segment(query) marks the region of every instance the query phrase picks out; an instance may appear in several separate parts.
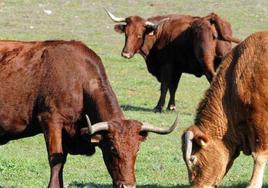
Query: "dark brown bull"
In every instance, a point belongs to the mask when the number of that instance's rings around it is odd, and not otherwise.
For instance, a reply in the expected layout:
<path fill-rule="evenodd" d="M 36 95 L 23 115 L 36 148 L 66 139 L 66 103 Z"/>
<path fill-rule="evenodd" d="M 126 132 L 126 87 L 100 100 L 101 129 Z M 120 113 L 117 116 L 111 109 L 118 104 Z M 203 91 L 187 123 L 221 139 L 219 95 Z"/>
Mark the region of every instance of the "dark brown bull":
<path fill-rule="evenodd" d="M 176 122 L 168 129 L 155 128 L 151 125 L 134 120 L 125 119 L 117 100 L 108 80 L 101 60 L 95 53 L 80 42 L 72 41 L 19 42 L 15 41 L 0 41 L 0 143 L 4 144 L 11 140 L 32 136 L 40 133 L 44 133 L 51 172 L 49 187 L 63 187 L 63 169 L 66 159 L 68 153 L 73 154 L 92 155 L 95 151 L 95 147 L 99 146 L 102 151 L 104 160 L 107 168 L 113 180 L 113 186 L 119 188 L 135 187 L 135 183 L 134 164 L 140 143 L 144 140 L 148 132 L 153 132 L 161 134 L 168 134 L 175 128 Z M 88 118 L 88 127 L 85 115 L 88 115 L 94 125 L 91 126 Z"/>
<path fill-rule="evenodd" d="M 248 188 L 261 188 L 266 164 L 268 159 L 268 73 L 268 31 L 253 34 L 224 57 L 220 70 L 207 91 L 204 98 L 200 103 L 197 112 L 194 125 L 186 129 L 182 137 L 182 147 L 184 159 L 188 169 L 191 187 L 201 188 L 218 187 L 221 181 L 232 165 L 234 161 L 239 155 L 241 151 L 247 155 L 252 155 L 254 160 L 254 167 L 251 179 Z"/>
<path fill-rule="evenodd" d="M 167 90 L 170 92 L 170 99 L 167 108 L 169 110 L 175 110 L 175 95 L 180 78 L 182 73 L 189 73 L 199 77 L 205 74 L 210 82 L 215 75 L 215 70 L 219 64 L 221 57 L 231 50 L 231 41 L 236 42 L 240 41 L 231 36 L 232 34 L 231 25 L 213 13 L 204 18 L 181 15 L 175 15 L 157 16 L 144 19 L 138 16 L 130 16 L 126 18 L 120 18 L 116 17 L 106 10 L 109 16 L 116 22 L 123 22 L 125 23 L 115 25 L 114 30 L 120 33 L 125 33 L 125 44 L 121 55 L 126 58 L 131 58 L 134 54 L 138 53 L 142 55 L 146 62 L 148 71 L 157 78 L 157 79 L 161 84 L 161 94 L 158 102 L 155 108 L 155 111 L 162 111 L 165 101 Z M 215 57 L 218 61 L 214 61 Z"/>

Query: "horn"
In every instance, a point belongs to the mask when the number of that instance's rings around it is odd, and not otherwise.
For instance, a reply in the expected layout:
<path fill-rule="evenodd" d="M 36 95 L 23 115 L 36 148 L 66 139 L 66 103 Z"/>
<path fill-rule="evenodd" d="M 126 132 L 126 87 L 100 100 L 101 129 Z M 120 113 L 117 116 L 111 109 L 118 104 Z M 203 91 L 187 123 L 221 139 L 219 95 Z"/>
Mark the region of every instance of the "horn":
<path fill-rule="evenodd" d="M 170 20 L 170 18 L 168 17 L 166 18 L 165 18 L 156 23 L 155 23 L 148 21 L 145 22 L 145 27 L 150 28 L 154 30 L 157 29 L 158 26 L 162 23 L 168 20 Z"/>
<path fill-rule="evenodd" d="M 185 134 L 184 140 L 186 145 L 185 144 L 186 151 L 185 153 L 185 157 L 188 167 L 190 167 L 190 160 L 192 152 L 192 140 L 194 137 L 194 135 L 192 131 L 187 131 Z"/>
<path fill-rule="evenodd" d="M 170 20 L 170 18 L 168 17 L 166 18 L 165 18 L 156 23 L 154 23 L 150 21 L 146 21 L 145 23 L 145 27 L 150 28 L 154 30 L 157 29 L 158 26 L 162 23 L 168 20 Z"/>
<path fill-rule="evenodd" d="M 149 28 L 156 29 L 158 26 L 158 24 L 154 24 L 153 22 L 147 21 L 145 22 L 145 26 Z"/>
<path fill-rule="evenodd" d="M 174 122 L 171 126 L 172 127 L 166 128 L 162 128 L 156 127 L 148 123 L 143 123 L 141 130 L 141 132 L 151 132 L 159 134 L 168 134 L 172 132 L 175 128 L 177 126 L 178 120 L 178 114 Z"/>
<path fill-rule="evenodd" d="M 81 134 L 87 133 L 87 134 L 91 135 L 100 131 L 108 131 L 109 127 L 107 122 L 103 122 L 97 123 L 93 125 L 92 126 L 89 118 L 87 114 L 86 116 L 86 120 L 87 120 L 88 127 L 82 128 L 81 130 Z"/>
<path fill-rule="evenodd" d="M 105 8 L 104 8 L 109 17 L 115 22 L 126 22 L 126 19 L 124 18 L 117 17 L 115 16 Z"/>
<path fill-rule="evenodd" d="M 91 122 L 87 114 L 84 116 L 86 116 L 86 120 L 88 125 L 88 134 L 91 134 L 92 133 L 92 129 Z"/>

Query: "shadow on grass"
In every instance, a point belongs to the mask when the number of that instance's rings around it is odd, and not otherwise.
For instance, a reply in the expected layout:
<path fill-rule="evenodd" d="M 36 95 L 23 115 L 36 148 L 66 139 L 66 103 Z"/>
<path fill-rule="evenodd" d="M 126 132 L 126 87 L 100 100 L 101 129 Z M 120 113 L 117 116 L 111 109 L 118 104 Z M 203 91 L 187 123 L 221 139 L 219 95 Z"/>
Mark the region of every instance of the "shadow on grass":
<path fill-rule="evenodd" d="M 72 188 L 110 188 L 113 186 L 109 184 L 103 184 L 87 183 L 83 183 L 73 182 L 67 187 Z M 186 188 L 191 187 L 188 185 L 181 185 L 167 186 L 163 186 L 155 184 L 149 184 L 145 185 L 137 185 L 137 188 Z M 238 183 L 240 184 L 236 184 L 228 186 L 219 186 L 222 188 L 243 188 L 247 187 L 248 184 L 246 183 Z M 268 186 L 266 183 L 265 185 L 262 186 L 265 188 L 267 188 Z"/>
<path fill-rule="evenodd" d="M 225 186 L 227 185 L 223 186 L 218 186 L 221 188 L 246 188 L 248 185 L 248 183 L 238 183 L 240 184 L 236 184 Z M 268 186 L 267 184 L 263 184 L 262 188 L 263 186 L 263 188 L 267 188 Z"/>
<path fill-rule="evenodd" d="M 73 182 L 67 187 L 72 188 L 110 188 L 113 186 L 109 184 L 103 184 L 87 183 L 83 183 Z M 167 186 L 163 186 L 155 184 L 149 184 L 145 185 L 137 185 L 137 188 L 187 188 L 190 186 L 186 185 L 181 185 Z"/>
<path fill-rule="evenodd" d="M 125 111 L 140 111 L 149 112 L 153 112 L 153 108 L 148 108 L 140 107 L 129 105 L 121 105 L 122 110 Z"/>
<path fill-rule="evenodd" d="M 219 186 L 222 188 L 243 188 L 247 187 L 248 183 L 238 183 L 240 184 L 236 184 L 225 186 Z"/>

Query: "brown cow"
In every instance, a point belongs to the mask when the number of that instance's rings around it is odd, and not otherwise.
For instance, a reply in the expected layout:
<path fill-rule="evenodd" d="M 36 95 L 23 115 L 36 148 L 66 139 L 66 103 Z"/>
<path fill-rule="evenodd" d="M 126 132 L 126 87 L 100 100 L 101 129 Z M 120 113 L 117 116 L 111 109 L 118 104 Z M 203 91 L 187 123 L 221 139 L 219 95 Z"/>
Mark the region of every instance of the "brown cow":
<path fill-rule="evenodd" d="M 148 132 L 153 132 L 161 134 L 166 134 L 171 132 L 176 126 L 176 122 L 168 129 L 155 128 L 151 125 L 134 120 L 125 119 L 114 93 L 107 78 L 101 59 L 81 42 L 69 41 L 24 42 L 14 41 L 0 41 L 0 144 L 4 144 L 11 140 L 32 136 L 40 133 L 44 133 L 51 172 L 49 187 L 63 187 L 63 169 L 66 159 L 68 153 L 73 154 L 92 155 L 95 151 L 95 147 L 99 146 L 102 151 L 104 160 L 107 168 L 113 180 L 113 186 L 119 188 L 124 188 L 135 187 L 135 181 L 134 166 L 136 157 L 140 144 L 145 138 Z M 86 125 L 86 119 L 85 115 L 88 115 L 94 125 Z"/>
<path fill-rule="evenodd" d="M 240 41 L 239 39 L 232 37 L 232 33 L 231 26 L 227 21 L 223 21 L 217 14 L 211 12 L 208 16 L 196 19 L 192 22 L 190 28 L 189 27 L 190 34 L 189 38 L 191 42 L 194 54 L 203 70 L 209 82 L 215 77 L 217 68 L 221 62 L 222 57 L 230 51 L 232 47 L 231 42 L 239 43 Z"/>
<path fill-rule="evenodd" d="M 215 69 L 219 63 L 213 63 L 214 57 L 219 55 L 218 59 L 231 49 L 231 41 L 237 42 L 237 40 L 233 40 L 231 27 L 229 23 L 221 19 L 215 14 L 211 14 L 205 19 L 209 21 L 209 30 L 205 29 L 203 32 L 203 27 L 200 28 L 202 33 L 196 37 L 192 37 L 194 27 L 190 29 L 193 21 L 200 19 L 200 17 L 195 17 L 184 15 L 175 15 L 157 16 L 144 19 L 138 16 L 130 16 L 126 18 L 120 18 L 116 17 L 106 10 L 109 16 L 116 22 L 124 22 L 124 24 L 116 24 L 114 30 L 120 33 L 125 33 L 125 44 L 121 55 L 126 58 L 131 58 L 134 54 L 138 53 L 142 55 L 146 62 L 148 71 L 157 78 L 157 79 L 161 84 L 161 94 L 158 103 L 154 109 L 157 112 L 161 112 L 165 102 L 167 90 L 170 92 L 170 99 L 167 108 L 169 110 L 175 110 L 175 95 L 180 78 L 182 73 L 186 73 L 193 74 L 198 77 L 202 76 L 205 73 L 210 82 L 215 73 Z M 217 30 L 217 36 L 221 36 L 219 38 L 215 38 L 216 32 Z M 217 41 L 216 51 L 214 42 Z M 193 42 L 193 38 L 198 40 Z M 211 25 L 216 25 L 215 28 Z M 208 55 L 212 57 L 207 58 Z M 198 27 L 194 30 L 197 31 Z M 208 33 L 204 32 L 211 31 Z"/>
<path fill-rule="evenodd" d="M 224 58 L 219 72 L 213 81 L 210 88 L 207 91 L 204 98 L 199 105 L 194 125 L 186 129 L 182 137 L 183 147 L 182 145 L 183 154 L 189 173 L 189 180 L 192 187 L 217 187 L 224 176 L 232 166 L 233 162 L 239 155 L 240 151 L 247 155 L 252 154 L 254 161 L 254 168 L 249 187 L 260 188 L 262 184 L 265 165 L 268 159 L 268 73 L 268 31 L 254 34 L 249 37 Z"/>

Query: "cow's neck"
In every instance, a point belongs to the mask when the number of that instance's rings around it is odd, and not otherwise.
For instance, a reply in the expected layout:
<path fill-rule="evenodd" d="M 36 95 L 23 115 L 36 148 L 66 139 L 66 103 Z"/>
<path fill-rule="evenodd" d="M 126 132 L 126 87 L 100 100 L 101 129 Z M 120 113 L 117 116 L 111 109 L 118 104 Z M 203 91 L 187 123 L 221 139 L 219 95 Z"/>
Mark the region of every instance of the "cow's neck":
<path fill-rule="evenodd" d="M 231 92 L 230 84 L 226 82 L 226 73 L 229 66 L 229 62 L 225 62 L 222 66 L 220 70 L 216 79 L 212 83 L 210 87 L 207 91 L 204 98 L 201 102 L 197 111 L 197 115 L 195 121 L 195 125 L 197 125 L 200 129 L 202 131 L 212 138 L 224 140 L 229 140 L 225 143 L 234 149 L 240 144 L 240 138 L 237 132 L 237 126 L 241 120 L 239 118 L 240 114 L 238 114 L 239 110 L 234 108 L 236 108 L 237 104 L 232 104 L 236 101 L 232 99 L 233 96 L 228 92 Z"/>
<path fill-rule="evenodd" d="M 103 81 L 92 91 L 91 92 L 89 101 L 91 101 L 91 105 L 90 105 L 94 110 L 89 109 L 87 110 L 90 114 L 90 118 L 94 121 L 91 122 L 95 123 L 103 121 L 108 121 L 118 119 L 124 119 L 124 116 L 122 111 L 119 105 L 117 98 L 112 89 L 109 83 L 110 82 L 106 80 L 104 81 Z"/>
<path fill-rule="evenodd" d="M 223 105 L 223 99 L 225 92 L 226 84 L 224 78 L 224 74 L 219 74 L 217 78 L 212 83 L 209 89 L 206 91 L 204 99 L 201 101 L 197 110 L 197 113 L 195 121 L 195 125 L 196 125 L 204 132 L 210 136 L 222 139 L 223 137 L 227 132 L 227 123 L 229 123 L 227 120 L 227 115 Z"/>
<path fill-rule="evenodd" d="M 226 134 L 227 130 L 227 120 L 226 115 L 223 109 L 222 103 L 221 102 L 221 98 L 214 93 L 211 93 L 211 88 L 207 91 L 205 99 L 203 99 L 199 105 L 198 111 L 197 114 L 195 121 L 195 125 L 197 125 L 201 130 L 207 134 L 212 137 L 215 137 L 220 139 Z"/>
<path fill-rule="evenodd" d="M 143 56 L 145 60 L 147 59 L 150 53 L 150 52 L 155 51 L 161 50 L 168 46 L 172 41 L 173 40 L 167 40 L 167 35 L 165 32 L 164 34 L 162 30 L 157 30 L 155 33 L 146 35 L 143 46 L 140 48 L 139 53 Z M 171 36 L 170 39 L 172 38 Z"/>
<path fill-rule="evenodd" d="M 155 35 L 151 35 L 149 34 L 145 37 L 144 42 L 144 44 L 143 45 L 139 51 L 140 55 L 146 60 L 146 59 L 154 45 L 156 40 L 156 36 Z"/>

